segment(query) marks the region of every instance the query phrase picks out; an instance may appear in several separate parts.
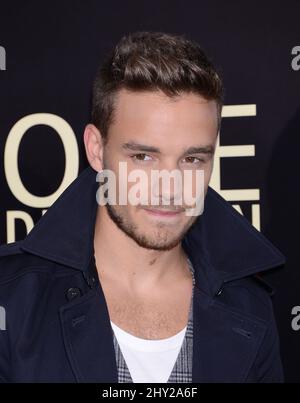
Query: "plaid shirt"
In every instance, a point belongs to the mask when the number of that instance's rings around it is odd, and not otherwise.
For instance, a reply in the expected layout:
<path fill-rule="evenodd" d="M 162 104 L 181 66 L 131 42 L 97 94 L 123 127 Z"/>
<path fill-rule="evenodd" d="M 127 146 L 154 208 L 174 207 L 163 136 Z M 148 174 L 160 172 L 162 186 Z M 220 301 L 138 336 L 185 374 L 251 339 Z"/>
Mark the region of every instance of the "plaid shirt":
<path fill-rule="evenodd" d="M 193 288 L 188 321 L 184 339 L 176 361 L 169 377 L 167 383 L 192 383 L 192 364 L 193 342 L 193 298 L 195 281 L 194 274 L 194 270 L 191 262 L 188 258 L 189 267 L 192 274 L 193 282 Z M 130 373 L 115 335 L 112 328 L 113 337 L 113 341 L 115 350 L 116 360 L 118 372 L 118 383 L 133 383 Z"/>

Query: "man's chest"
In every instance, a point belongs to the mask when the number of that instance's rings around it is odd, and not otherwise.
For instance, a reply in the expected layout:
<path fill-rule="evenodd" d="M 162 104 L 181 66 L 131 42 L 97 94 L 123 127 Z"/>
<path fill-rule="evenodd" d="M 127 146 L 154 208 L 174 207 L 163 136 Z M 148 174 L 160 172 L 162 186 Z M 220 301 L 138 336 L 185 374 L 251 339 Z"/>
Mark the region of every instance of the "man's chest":
<path fill-rule="evenodd" d="M 122 329 L 132 334 L 137 337 L 145 339 L 161 339 L 171 337 L 183 329 L 187 324 L 191 300 L 192 285 L 179 295 L 175 296 L 168 293 L 157 298 L 135 298 L 121 293 L 117 293 L 103 287 L 103 289 L 110 318 L 111 321 Z"/>

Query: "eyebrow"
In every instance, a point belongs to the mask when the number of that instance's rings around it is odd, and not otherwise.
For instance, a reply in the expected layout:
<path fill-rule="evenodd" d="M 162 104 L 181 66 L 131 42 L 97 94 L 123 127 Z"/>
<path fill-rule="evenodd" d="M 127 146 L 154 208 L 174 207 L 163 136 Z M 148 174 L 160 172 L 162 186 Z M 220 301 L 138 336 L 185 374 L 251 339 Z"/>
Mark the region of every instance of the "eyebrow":
<path fill-rule="evenodd" d="M 162 152 L 159 148 L 134 142 L 128 142 L 121 145 L 124 150 L 151 152 L 159 154 Z M 215 147 L 211 145 L 207 145 L 209 146 L 194 146 L 190 147 L 184 151 L 183 155 L 190 154 L 210 154 L 212 155 L 214 153 Z"/>

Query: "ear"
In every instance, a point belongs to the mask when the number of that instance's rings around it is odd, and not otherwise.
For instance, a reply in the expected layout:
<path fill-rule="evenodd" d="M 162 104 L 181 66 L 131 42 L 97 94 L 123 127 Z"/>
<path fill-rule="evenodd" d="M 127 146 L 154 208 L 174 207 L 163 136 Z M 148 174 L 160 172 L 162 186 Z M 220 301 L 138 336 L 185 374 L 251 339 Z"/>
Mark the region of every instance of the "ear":
<path fill-rule="evenodd" d="M 88 161 L 92 168 L 98 172 L 102 171 L 103 167 L 103 140 L 102 136 L 100 132 L 95 125 L 89 124 L 85 127 L 84 134 L 84 139 L 85 149 Z"/>

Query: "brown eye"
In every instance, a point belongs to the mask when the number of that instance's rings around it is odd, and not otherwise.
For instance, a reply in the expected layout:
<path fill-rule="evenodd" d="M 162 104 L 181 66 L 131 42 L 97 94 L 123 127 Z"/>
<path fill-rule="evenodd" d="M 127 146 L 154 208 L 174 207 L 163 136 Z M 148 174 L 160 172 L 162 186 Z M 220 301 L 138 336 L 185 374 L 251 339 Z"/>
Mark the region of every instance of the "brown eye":
<path fill-rule="evenodd" d="M 197 157 L 190 156 L 185 158 L 185 162 L 194 164 L 202 161 L 204 160 L 202 160 Z"/>
<path fill-rule="evenodd" d="M 136 154 L 131 157 L 134 160 L 143 161 L 147 161 L 152 158 L 146 154 L 142 153 L 139 154 Z M 149 157 L 149 159 L 144 159 L 147 157 Z"/>

